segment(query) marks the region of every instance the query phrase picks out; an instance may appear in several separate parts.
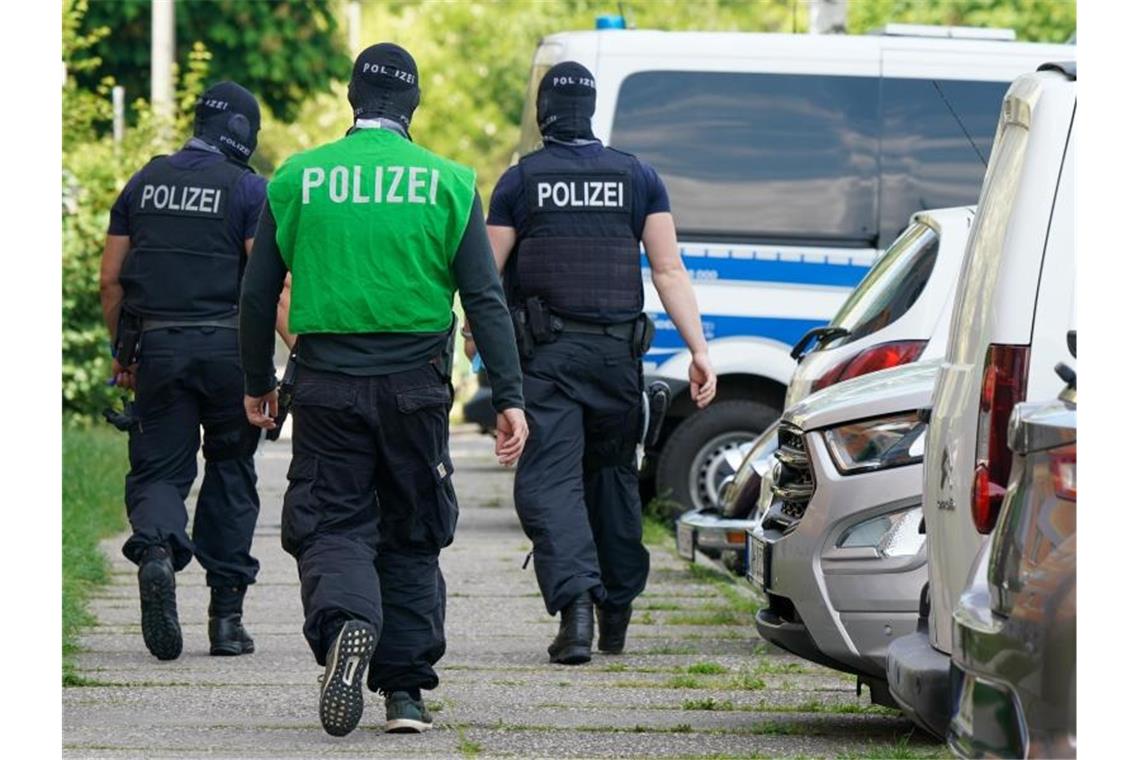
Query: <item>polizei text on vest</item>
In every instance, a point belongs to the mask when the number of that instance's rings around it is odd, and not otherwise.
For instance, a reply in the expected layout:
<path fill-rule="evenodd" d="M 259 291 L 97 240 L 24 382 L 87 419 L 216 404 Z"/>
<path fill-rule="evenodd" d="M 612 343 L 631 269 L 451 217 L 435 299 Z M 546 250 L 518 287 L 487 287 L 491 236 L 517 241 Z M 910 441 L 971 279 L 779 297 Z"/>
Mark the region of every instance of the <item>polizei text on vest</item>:
<path fill-rule="evenodd" d="M 400 204 L 404 203 L 436 205 L 437 193 L 439 182 L 439 170 L 416 166 L 348 166 L 338 165 L 327 169 L 319 166 L 305 168 L 302 177 L 302 204 L 310 204 L 313 198 L 325 194 L 331 203 L 374 204 Z"/>
<path fill-rule="evenodd" d="M 549 204 L 559 207 L 620 208 L 624 207 L 624 183 L 619 181 L 571 180 L 553 182 L 541 181 L 537 183 L 537 206 L 542 208 Z"/>
<path fill-rule="evenodd" d="M 157 210 L 202 212 L 216 214 L 221 206 L 222 190 L 218 188 L 209 188 L 190 186 L 145 184 L 142 188 L 139 210 L 151 208 Z"/>

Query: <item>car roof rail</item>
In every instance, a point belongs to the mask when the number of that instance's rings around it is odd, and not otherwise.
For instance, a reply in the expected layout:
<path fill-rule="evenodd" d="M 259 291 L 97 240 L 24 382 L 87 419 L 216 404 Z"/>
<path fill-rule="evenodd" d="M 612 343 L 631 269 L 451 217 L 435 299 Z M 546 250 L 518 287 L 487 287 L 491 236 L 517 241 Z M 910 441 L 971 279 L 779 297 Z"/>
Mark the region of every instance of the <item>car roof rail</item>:
<path fill-rule="evenodd" d="M 1076 61 L 1063 61 L 1059 62 L 1047 62 L 1038 66 L 1037 71 L 1056 71 L 1062 74 L 1071 81 L 1075 81 L 1077 77 Z"/>
<path fill-rule="evenodd" d="M 887 36 L 927 37 L 984 40 L 997 41 L 1016 41 L 1016 33 L 1014 29 L 959 26 L 952 26 L 894 23 L 887 23 L 883 27 L 872 30 L 867 34 Z"/>

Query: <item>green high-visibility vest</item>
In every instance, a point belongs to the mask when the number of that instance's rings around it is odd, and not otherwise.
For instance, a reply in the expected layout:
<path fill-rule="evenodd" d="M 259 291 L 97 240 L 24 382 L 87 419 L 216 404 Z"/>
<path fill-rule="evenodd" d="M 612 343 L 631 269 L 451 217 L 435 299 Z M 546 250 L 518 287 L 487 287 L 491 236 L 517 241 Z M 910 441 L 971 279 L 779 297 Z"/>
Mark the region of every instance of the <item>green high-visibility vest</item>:
<path fill-rule="evenodd" d="M 451 327 L 451 312 L 456 286 L 450 265 L 466 228 L 475 193 L 475 171 L 438 156 L 387 129 L 361 129 L 331 143 L 294 155 L 284 162 L 268 185 L 268 199 L 277 227 L 277 243 L 292 277 L 289 329 L 294 333 L 443 332 Z"/>

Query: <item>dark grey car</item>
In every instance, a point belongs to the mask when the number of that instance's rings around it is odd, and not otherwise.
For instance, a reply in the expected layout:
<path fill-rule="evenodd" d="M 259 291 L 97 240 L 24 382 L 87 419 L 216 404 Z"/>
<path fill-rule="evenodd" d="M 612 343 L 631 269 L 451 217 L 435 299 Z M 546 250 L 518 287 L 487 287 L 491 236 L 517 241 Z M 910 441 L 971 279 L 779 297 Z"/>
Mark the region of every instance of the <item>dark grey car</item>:
<path fill-rule="evenodd" d="M 952 714 L 947 737 L 952 750 L 961 757 L 1074 757 L 1076 752 L 1076 404 L 1075 376 L 1056 402 L 1018 405 L 1010 422 L 1009 444 L 1015 455 L 1010 484 L 992 540 L 984 545 L 954 615 L 951 679 Z"/>

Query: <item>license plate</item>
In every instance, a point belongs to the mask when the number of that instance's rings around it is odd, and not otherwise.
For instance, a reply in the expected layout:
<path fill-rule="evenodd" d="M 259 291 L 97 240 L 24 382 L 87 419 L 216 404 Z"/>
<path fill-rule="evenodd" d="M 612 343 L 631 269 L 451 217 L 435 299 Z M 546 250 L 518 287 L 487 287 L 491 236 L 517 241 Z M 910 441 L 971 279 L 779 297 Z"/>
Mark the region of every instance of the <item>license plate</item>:
<path fill-rule="evenodd" d="M 695 558 L 695 531 L 692 526 L 689 526 L 683 523 L 678 523 L 676 531 L 676 547 L 678 555 L 685 560 L 692 562 Z"/>
<path fill-rule="evenodd" d="M 749 575 L 752 583 L 762 589 L 767 588 L 767 580 L 765 566 L 766 542 L 751 535 L 749 543 L 748 561 L 749 563 Z"/>

